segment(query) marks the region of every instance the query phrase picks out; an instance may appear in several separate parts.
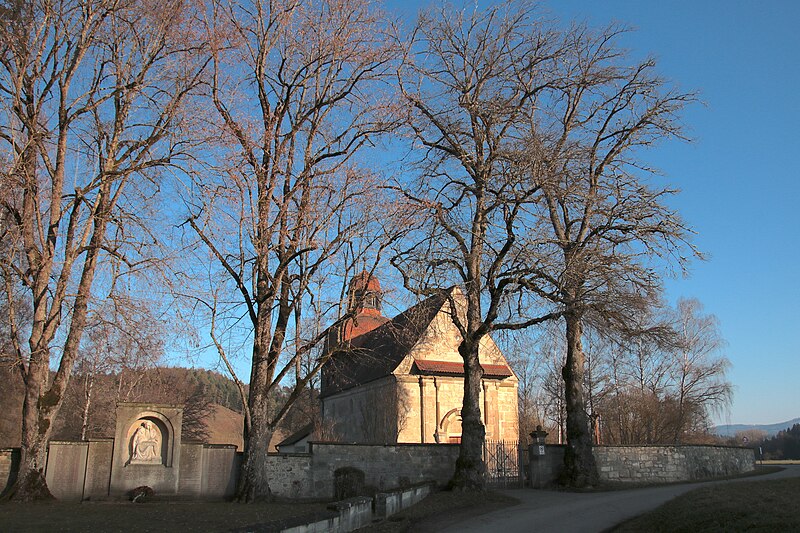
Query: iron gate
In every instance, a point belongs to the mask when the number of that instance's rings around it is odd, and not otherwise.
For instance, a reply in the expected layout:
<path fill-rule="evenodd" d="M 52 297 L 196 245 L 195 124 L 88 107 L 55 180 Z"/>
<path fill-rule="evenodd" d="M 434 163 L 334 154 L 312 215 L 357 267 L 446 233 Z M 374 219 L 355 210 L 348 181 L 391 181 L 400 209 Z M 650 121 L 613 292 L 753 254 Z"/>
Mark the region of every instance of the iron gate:
<path fill-rule="evenodd" d="M 524 481 L 524 472 L 521 451 L 518 441 L 486 440 L 484 448 L 483 458 L 487 469 L 487 485 L 492 488 L 522 488 Z"/>

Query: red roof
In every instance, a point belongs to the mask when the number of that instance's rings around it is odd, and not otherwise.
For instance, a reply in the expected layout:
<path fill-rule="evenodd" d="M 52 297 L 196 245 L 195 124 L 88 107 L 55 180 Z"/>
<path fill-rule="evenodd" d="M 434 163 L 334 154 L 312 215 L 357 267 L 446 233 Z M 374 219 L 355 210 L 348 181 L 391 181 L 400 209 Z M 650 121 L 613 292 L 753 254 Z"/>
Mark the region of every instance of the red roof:
<path fill-rule="evenodd" d="M 369 291 L 381 292 L 381 286 L 378 278 L 372 275 L 365 270 L 353 277 L 350 283 L 350 291 L 361 290 L 365 289 Z"/>
<path fill-rule="evenodd" d="M 414 360 L 419 371 L 425 373 L 443 374 L 458 375 L 464 375 L 464 363 L 426 360 Z M 511 370 L 505 365 L 498 365 L 481 363 L 484 372 L 484 376 L 491 378 L 503 378 L 512 376 Z"/>
<path fill-rule="evenodd" d="M 382 316 L 378 310 L 369 309 L 361 312 L 355 318 L 348 319 L 343 326 L 341 336 L 341 341 L 347 341 L 371 331 L 390 320 Z"/>

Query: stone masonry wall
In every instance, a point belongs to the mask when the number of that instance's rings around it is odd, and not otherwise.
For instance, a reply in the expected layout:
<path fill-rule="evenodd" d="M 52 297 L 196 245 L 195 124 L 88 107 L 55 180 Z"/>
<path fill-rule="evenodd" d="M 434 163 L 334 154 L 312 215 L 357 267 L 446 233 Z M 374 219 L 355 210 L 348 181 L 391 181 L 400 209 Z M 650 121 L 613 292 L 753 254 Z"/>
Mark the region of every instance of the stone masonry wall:
<path fill-rule="evenodd" d="M 753 449 L 747 448 L 715 446 L 630 446 L 610 447 L 600 446 L 593 449 L 601 479 L 605 481 L 634 482 L 672 482 L 704 479 L 741 474 L 755 469 L 755 457 Z"/>
<path fill-rule="evenodd" d="M 431 444 L 365 445 L 312 443 L 311 476 L 310 496 L 317 498 L 332 498 L 334 494 L 334 471 L 339 468 L 348 466 L 357 468 L 365 472 L 365 483 L 379 490 L 396 488 L 402 485 L 433 481 L 440 485 L 446 484 L 451 478 L 458 453 L 458 445 Z"/>
<path fill-rule="evenodd" d="M 292 498 L 307 498 L 312 496 L 312 454 L 269 454 L 267 462 L 269 472 L 269 483 L 271 491 L 279 497 Z"/>
<path fill-rule="evenodd" d="M 741 474 L 755 469 L 755 456 L 752 448 L 700 445 L 694 446 L 594 446 L 593 451 L 601 481 L 625 483 L 663 483 L 698 480 Z M 529 476 L 534 487 L 543 487 L 555 483 L 563 469 L 564 446 L 558 445 L 547 445 L 545 457 L 531 457 Z"/>

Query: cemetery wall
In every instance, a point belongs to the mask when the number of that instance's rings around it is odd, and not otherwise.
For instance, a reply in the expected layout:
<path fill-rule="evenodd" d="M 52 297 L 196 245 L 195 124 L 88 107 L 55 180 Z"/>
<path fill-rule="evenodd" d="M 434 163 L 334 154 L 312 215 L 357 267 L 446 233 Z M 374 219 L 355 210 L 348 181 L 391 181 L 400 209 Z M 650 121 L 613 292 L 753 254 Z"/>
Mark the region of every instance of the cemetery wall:
<path fill-rule="evenodd" d="M 352 467 L 364 471 L 364 484 L 369 490 L 384 491 L 426 482 L 444 485 L 449 481 L 458 452 L 458 445 L 412 444 L 380 445 L 313 443 L 309 454 L 269 454 L 267 461 L 271 489 L 278 497 L 328 499 L 335 497 L 335 473 L 338 468 Z M 596 446 L 594 450 L 601 481 L 625 483 L 663 483 L 707 479 L 744 473 L 755 469 L 755 453 L 749 448 L 714 446 Z M 50 442 L 46 475 L 49 488 L 57 498 L 64 500 L 100 499 L 120 496 L 113 486 L 112 467 L 114 439 L 98 439 L 82 442 Z M 241 455 L 233 446 L 182 443 L 179 451 L 181 462 L 173 467 L 179 481 L 175 491 L 156 494 L 202 499 L 222 499 L 234 495 Z M 545 456 L 530 456 L 528 475 L 531 486 L 542 487 L 554 483 L 562 471 L 564 446 L 547 445 Z M 0 485 L 7 488 L 19 463 L 19 449 L 1 449 L 0 454 Z M 130 479 L 131 483 L 146 484 L 147 480 Z M 164 468 L 157 465 L 149 468 Z"/>
<path fill-rule="evenodd" d="M 755 454 L 752 448 L 706 445 L 691 445 L 671 446 L 650 445 L 646 446 L 595 446 L 593 450 L 601 482 L 638 483 L 664 483 L 699 480 L 736 475 L 755 470 Z M 545 487 L 556 483 L 563 467 L 564 445 L 547 445 L 545 456 L 530 456 L 529 478 L 533 487 Z"/>
<path fill-rule="evenodd" d="M 14 482 L 16 474 L 18 470 L 20 458 L 20 448 L 0 448 L 0 494 L 4 493 L 6 488 L 10 486 Z"/>

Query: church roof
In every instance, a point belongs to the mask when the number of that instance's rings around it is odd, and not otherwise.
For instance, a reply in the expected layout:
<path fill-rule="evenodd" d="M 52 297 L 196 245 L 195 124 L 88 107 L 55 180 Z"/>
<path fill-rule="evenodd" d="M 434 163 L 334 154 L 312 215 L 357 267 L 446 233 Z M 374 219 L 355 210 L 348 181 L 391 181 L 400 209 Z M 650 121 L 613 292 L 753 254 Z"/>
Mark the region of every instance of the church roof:
<path fill-rule="evenodd" d="M 418 371 L 423 374 L 445 375 L 464 376 L 464 363 L 427 360 L 418 360 L 414 361 Z M 484 377 L 491 378 L 502 378 L 509 377 L 513 375 L 508 366 L 504 365 L 481 363 L 484 373 Z"/>
<path fill-rule="evenodd" d="M 314 428 L 313 424 L 307 424 L 280 442 L 275 446 L 279 449 L 280 447 L 292 445 L 298 442 L 304 438 L 309 437 L 313 432 Z"/>
<path fill-rule="evenodd" d="M 349 319 L 343 324 L 341 338 L 344 340 L 350 340 L 365 334 L 377 328 L 391 319 L 380 315 L 380 311 L 373 309 L 366 309 L 361 312 L 354 318 Z"/>
<path fill-rule="evenodd" d="M 336 351 L 324 365 L 320 396 L 325 397 L 391 374 L 414 346 L 420 337 L 426 330 L 446 300 L 447 295 L 444 291 L 421 302 L 365 334 L 352 338 L 345 349 Z"/>

